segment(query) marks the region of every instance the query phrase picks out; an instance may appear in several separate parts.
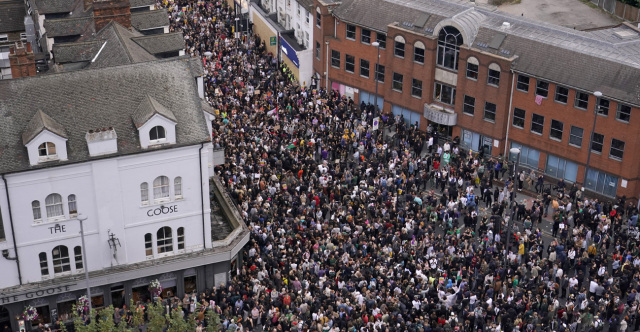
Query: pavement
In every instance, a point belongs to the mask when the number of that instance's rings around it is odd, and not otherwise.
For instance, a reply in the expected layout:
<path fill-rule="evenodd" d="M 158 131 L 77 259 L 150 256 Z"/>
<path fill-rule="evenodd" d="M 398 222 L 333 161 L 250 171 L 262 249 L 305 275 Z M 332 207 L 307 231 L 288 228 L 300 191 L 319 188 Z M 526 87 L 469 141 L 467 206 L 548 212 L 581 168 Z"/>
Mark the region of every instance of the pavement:
<path fill-rule="evenodd" d="M 598 8 L 593 8 L 579 0 L 521 0 L 521 2 L 516 4 L 505 4 L 498 7 L 498 10 L 515 15 L 525 16 L 535 20 L 554 24 L 579 30 L 615 25 L 620 23 L 621 21 L 603 10 Z M 480 2 L 485 2 L 489 0 L 477 0 Z"/>

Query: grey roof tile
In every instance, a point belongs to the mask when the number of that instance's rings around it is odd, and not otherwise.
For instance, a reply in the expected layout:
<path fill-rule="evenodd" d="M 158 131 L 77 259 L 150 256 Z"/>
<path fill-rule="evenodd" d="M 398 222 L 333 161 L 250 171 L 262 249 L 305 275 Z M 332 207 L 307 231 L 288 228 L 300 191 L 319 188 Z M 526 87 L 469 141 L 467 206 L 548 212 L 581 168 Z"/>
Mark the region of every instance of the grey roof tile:
<path fill-rule="evenodd" d="M 173 52 L 185 49 L 185 43 L 183 35 L 181 32 L 174 32 L 172 33 L 164 34 L 160 34 L 137 37 L 132 38 L 132 40 L 148 52 L 152 54 L 159 54 L 169 52 Z"/>
<path fill-rule="evenodd" d="M 90 64 L 88 68 L 100 68 L 133 63 L 156 60 L 156 58 L 132 40 L 135 37 L 144 36 L 136 31 L 130 31 L 118 23 L 112 21 L 97 33 L 95 40 L 103 40 L 107 42 L 104 48 L 97 57 L 95 61 Z"/>
<path fill-rule="evenodd" d="M 132 119 L 136 127 L 138 128 L 142 126 L 152 117 L 156 114 L 162 115 L 164 117 L 172 121 L 177 123 L 177 120 L 174 114 L 154 98 L 149 95 L 146 95 L 132 114 Z"/>
<path fill-rule="evenodd" d="M 71 12 L 72 10 L 78 2 L 82 3 L 82 0 L 35 0 L 35 5 L 40 14 L 47 14 L 58 13 Z"/>
<path fill-rule="evenodd" d="M 130 0 L 130 4 L 131 8 L 147 6 L 155 5 L 155 0 Z"/>
<path fill-rule="evenodd" d="M 202 61 L 197 58 L 177 58 L 91 70 L 85 70 L 0 81 L 0 156 L 0 173 L 16 172 L 90 160 L 98 157 L 90 157 L 85 137 L 89 129 L 113 127 L 118 134 L 118 156 L 144 152 L 140 145 L 137 130 L 130 117 L 143 99 L 150 95 L 172 112 L 177 120 L 176 131 L 177 144 L 164 146 L 158 149 L 169 149 L 181 146 L 199 144 L 210 140 L 194 76 L 194 68 L 199 66 L 202 72 Z M 52 162 L 42 165 L 30 166 L 22 135 L 31 120 L 39 109 L 46 110 L 47 114 L 66 130 L 68 160 Z"/>
<path fill-rule="evenodd" d="M 43 110 L 38 109 L 33 116 L 27 125 L 22 135 L 22 141 L 24 145 L 28 144 L 30 141 L 43 131 L 47 130 L 63 138 L 67 138 L 66 132 L 63 126 L 42 111 Z"/>
<path fill-rule="evenodd" d="M 67 43 L 55 43 L 53 46 L 54 61 L 59 64 L 61 63 L 80 62 L 90 61 L 98 52 L 104 43 L 104 41 L 87 41 L 89 42 Z"/>
<path fill-rule="evenodd" d="M 46 19 L 44 22 L 44 27 L 46 31 L 48 37 L 53 37 L 74 36 L 93 32 L 93 18 L 89 16 L 84 17 L 73 18 L 55 19 Z"/>
<path fill-rule="evenodd" d="M 141 31 L 160 27 L 169 26 L 170 22 L 168 13 L 166 9 L 160 9 L 158 10 L 137 12 L 131 13 L 131 22 L 132 26 Z"/>
<path fill-rule="evenodd" d="M 24 21 L 24 17 L 26 13 L 24 4 L 20 2 L 16 3 L 0 4 L 0 33 L 10 32 L 25 31 Z"/>

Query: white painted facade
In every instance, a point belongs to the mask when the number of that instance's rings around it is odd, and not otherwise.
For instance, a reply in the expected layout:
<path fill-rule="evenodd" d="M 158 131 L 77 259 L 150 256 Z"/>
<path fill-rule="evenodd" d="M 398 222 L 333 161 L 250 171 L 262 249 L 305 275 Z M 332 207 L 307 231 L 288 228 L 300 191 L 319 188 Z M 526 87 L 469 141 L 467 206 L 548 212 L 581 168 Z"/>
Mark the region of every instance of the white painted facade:
<path fill-rule="evenodd" d="M 76 274 L 82 277 L 83 269 L 76 269 L 74 248 L 81 245 L 80 226 L 76 216 L 69 213 L 69 195 L 75 195 L 77 211 L 89 218 L 84 222 L 84 229 L 89 270 L 94 271 L 201 250 L 212 247 L 211 237 L 202 235 L 211 233 L 208 177 L 211 148 L 207 145 L 202 149 L 196 145 L 103 159 L 81 163 L 6 175 L 16 243 L 19 252 L 21 272 L 24 284 L 34 283 L 57 277 Z M 7 240 L 0 242 L 0 250 L 9 250 L 9 257 L 15 257 L 8 203 L 4 182 L 0 182 L 0 207 Z M 0 270 L 4 271 L 0 282 L 0 289 L 19 285 L 16 261 L 0 259 Z M 56 273 L 52 253 L 56 246 L 67 246 L 69 254 L 70 271 Z M 53 218 L 47 216 L 46 200 L 49 194 L 59 194 L 62 199 L 63 217 Z M 169 198 L 154 200 L 154 180 L 161 175 L 169 178 Z M 158 250 L 158 230 L 163 227 L 171 227 L 172 249 L 161 254 Z M 108 243 L 109 233 L 114 233 L 121 243 L 115 256 Z M 39 253 L 46 253 L 48 274 L 43 277 L 39 257 Z M 140 188 L 143 181 L 148 184 L 148 204 L 142 201 Z M 41 220 L 34 220 L 33 201 L 39 201 Z M 184 228 L 184 248 L 178 249 L 178 228 Z M 145 249 L 145 235 L 149 232 L 152 239 L 152 250 L 148 253 Z M 176 180 L 180 176 L 181 195 L 176 195 Z M 202 213 L 207 217 L 203 225 Z"/>

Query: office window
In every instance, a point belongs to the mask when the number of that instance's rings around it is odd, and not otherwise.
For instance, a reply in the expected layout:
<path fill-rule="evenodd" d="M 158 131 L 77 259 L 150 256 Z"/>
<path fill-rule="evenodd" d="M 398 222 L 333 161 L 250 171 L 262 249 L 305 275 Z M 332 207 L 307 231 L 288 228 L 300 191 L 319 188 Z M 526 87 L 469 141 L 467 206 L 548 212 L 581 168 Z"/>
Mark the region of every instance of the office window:
<path fill-rule="evenodd" d="M 442 66 L 449 69 L 456 70 L 458 69 L 458 64 L 459 46 L 463 44 L 463 38 L 460 32 L 455 27 L 449 26 L 445 26 L 440 30 L 438 39 L 437 54 L 437 65 Z"/>
<path fill-rule="evenodd" d="M 38 200 L 34 200 L 31 204 L 32 208 L 33 216 L 34 221 L 41 221 L 42 218 L 41 214 L 41 210 L 40 203 Z"/>
<path fill-rule="evenodd" d="M 419 41 L 417 41 L 414 45 L 414 62 L 421 63 L 419 64 L 424 64 L 425 58 L 425 47 L 423 43 Z"/>
<path fill-rule="evenodd" d="M 530 79 L 529 77 L 521 74 L 520 73 L 517 77 L 517 83 L 516 88 L 521 91 L 526 92 L 528 92 Z"/>
<path fill-rule="evenodd" d="M 383 65 L 376 64 L 375 66 L 375 70 L 376 80 L 381 83 L 384 83 L 385 73 L 385 66 Z"/>
<path fill-rule="evenodd" d="M 401 36 L 396 36 L 394 42 L 394 55 L 399 57 L 404 58 L 405 52 L 405 39 Z"/>
<path fill-rule="evenodd" d="M 591 150 L 594 152 L 598 153 L 602 153 L 604 140 L 604 135 L 597 133 L 594 132 L 593 135 L 591 145 Z"/>
<path fill-rule="evenodd" d="M 47 216 L 49 218 L 61 217 L 64 216 L 62 199 L 61 195 L 53 193 L 47 196 L 45 202 L 46 206 Z"/>
<path fill-rule="evenodd" d="M 514 110 L 513 126 L 521 128 L 524 128 L 525 122 L 526 111 L 522 109 L 516 108 Z"/>
<path fill-rule="evenodd" d="M 40 254 L 39 252 L 39 262 L 42 276 L 48 276 L 49 274 L 48 263 L 47 259 L 47 255 L 45 252 L 41 252 Z"/>
<path fill-rule="evenodd" d="M 174 195 L 176 199 L 182 198 L 182 184 L 181 177 L 176 177 L 174 180 Z"/>
<path fill-rule="evenodd" d="M 319 42 L 316 42 L 315 54 L 317 59 L 320 59 L 321 55 L 321 46 Z"/>
<path fill-rule="evenodd" d="M 185 248 L 185 240 L 184 227 L 179 227 L 177 230 L 177 244 L 178 250 L 181 250 Z"/>
<path fill-rule="evenodd" d="M 346 54 L 345 57 L 345 71 L 352 73 L 356 72 L 355 71 L 355 57 L 351 55 Z"/>
<path fill-rule="evenodd" d="M 346 27 L 346 38 L 350 40 L 355 40 L 356 34 L 356 27 L 355 25 L 347 24 Z"/>
<path fill-rule="evenodd" d="M 599 101 L 597 105 L 598 106 L 597 109 L 598 114 L 604 116 L 608 116 L 608 114 L 610 106 L 610 101 L 607 99 L 603 98 L 599 98 Z"/>
<path fill-rule="evenodd" d="M 153 255 L 152 240 L 152 234 L 150 233 L 148 233 L 144 235 L 145 247 L 145 254 L 147 257 Z"/>
<path fill-rule="evenodd" d="M 69 215 L 72 216 L 76 216 L 78 212 L 77 213 L 77 208 L 76 195 L 73 194 L 68 196 L 68 201 Z"/>
<path fill-rule="evenodd" d="M 467 60 L 467 64 L 466 77 L 472 79 L 477 80 L 478 78 L 479 64 L 478 60 L 474 58 L 469 58 L 471 59 Z"/>
<path fill-rule="evenodd" d="M 556 86 L 555 101 L 561 103 L 566 104 L 568 101 L 568 95 L 569 89 L 563 86 L 557 85 Z"/>
<path fill-rule="evenodd" d="M 370 72 L 370 62 L 367 60 L 361 59 L 360 62 L 360 75 L 364 77 L 369 78 Z"/>
<path fill-rule="evenodd" d="M 570 137 L 569 144 L 577 147 L 581 147 L 583 138 L 583 128 L 575 127 L 576 126 L 571 126 Z"/>
<path fill-rule="evenodd" d="M 544 116 L 537 114 L 533 113 L 532 116 L 531 131 L 535 133 L 542 134 L 544 126 Z"/>
<path fill-rule="evenodd" d="M 75 262 L 76 270 L 83 269 L 82 250 L 80 246 L 75 246 L 74 249 L 74 258 Z"/>
<path fill-rule="evenodd" d="M 165 227 L 160 228 L 157 232 L 157 249 L 158 253 L 173 252 L 172 235 L 172 231 L 170 227 Z"/>
<path fill-rule="evenodd" d="M 381 49 L 385 49 L 386 47 L 386 35 L 382 33 L 378 33 L 377 31 L 376 36 L 376 40 L 379 44 L 379 46 Z"/>
<path fill-rule="evenodd" d="M 547 157 L 547 162 L 545 170 L 545 173 L 553 177 L 566 180 L 570 182 L 576 182 L 578 166 L 577 164 L 568 160 L 554 156 L 549 154 Z"/>
<path fill-rule="evenodd" d="M 403 75 L 395 72 L 393 74 L 392 90 L 393 89 L 400 92 L 402 91 L 403 79 Z"/>
<path fill-rule="evenodd" d="M 500 68 L 497 64 L 494 63 L 489 66 L 488 73 L 487 84 L 495 86 L 499 86 L 501 69 Z"/>
<path fill-rule="evenodd" d="M 362 28 L 361 31 L 361 42 L 365 44 L 370 44 L 371 42 L 371 30 L 366 29 Z"/>
<path fill-rule="evenodd" d="M 470 115 L 474 115 L 475 107 L 475 98 L 470 96 L 464 95 L 464 99 L 463 110 L 464 113 Z"/>
<path fill-rule="evenodd" d="M 488 121 L 495 122 L 496 114 L 496 104 L 491 103 L 489 102 L 485 102 L 484 114 L 483 118 Z"/>
<path fill-rule="evenodd" d="M 159 201 L 164 200 L 168 200 L 169 196 L 169 178 L 165 176 L 160 176 L 155 179 L 153 183 L 154 195 L 154 200 Z"/>
<path fill-rule="evenodd" d="M 456 88 L 436 82 L 435 85 L 435 99 L 443 103 L 453 105 L 455 104 L 455 100 Z"/>
<path fill-rule="evenodd" d="M 550 136 L 553 139 L 562 140 L 563 130 L 563 123 L 559 121 L 552 119 L 551 123 Z"/>
<path fill-rule="evenodd" d="M 616 118 L 621 121 L 628 122 L 630 121 L 631 111 L 631 106 L 619 103 L 618 106 L 616 114 Z"/>
<path fill-rule="evenodd" d="M 149 203 L 148 185 L 149 184 L 145 182 L 140 185 L 141 199 L 141 205 L 148 205 Z"/>
<path fill-rule="evenodd" d="M 340 56 L 341 56 L 340 52 L 335 50 L 331 50 L 331 66 L 336 68 L 340 68 Z"/>
<path fill-rule="evenodd" d="M 589 94 L 584 92 L 576 91 L 575 101 L 574 106 L 577 108 L 582 109 L 586 109 L 588 108 L 588 104 Z"/>
<path fill-rule="evenodd" d="M 624 152 L 625 142 L 614 138 L 612 138 L 610 152 L 610 157 L 614 159 L 621 160 L 622 160 Z"/>
<path fill-rule="evenodd" d="M 586 179 L 584 186 L 585 188 L 598 193 L 611 197 L 615 197 L 616 195 L 618 180 L 618 178 L 600 171 L 592 169 L 588 169 Z"/>
<path fill-rule="evenodd" d="M 412 78 L 412 93 L 411 91 L 412 96 L 421 98 L 422 96 L 422 81 L 414 78 L 413 80 Z"/>
<path fill-rule="evenodd" d="M 548 97 L 549 84 L 547 81 L 539 80 L 538 78 L 536 88 L 536 94 L 543 97 Z"/>
<path fill-rule="evenodd" d="M 70 259 L 68 249 L 66 246 L 56 246 L 52 251 L 52 257 L 53 261 L 54 273 L 60 273 L 67 272 L 71 270 L 70 265 Z"/>
<path fill-rule="evenodd" d="M 322 15 L 319 8 L 317 8 L 316 17 L 316 23 L 317 27 L 321 27 Z"/>

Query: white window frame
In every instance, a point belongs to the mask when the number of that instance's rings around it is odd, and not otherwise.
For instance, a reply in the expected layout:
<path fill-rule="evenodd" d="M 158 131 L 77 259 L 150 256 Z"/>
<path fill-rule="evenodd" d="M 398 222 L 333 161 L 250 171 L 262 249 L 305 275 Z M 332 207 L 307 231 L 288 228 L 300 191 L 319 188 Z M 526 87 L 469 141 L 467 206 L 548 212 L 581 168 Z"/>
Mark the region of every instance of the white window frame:
<path fill-rule="evenodd" d="M 177 230 L 177 249 L 180 250 L 184 250 L 185 248 L 185 236 L 184 227 L 179 227 Z"/>
<path fill-rule="evenodd" d="M 74 260 L 75 264 L 76 272 L 83 272 L 84 265 L 82 253 L 82 247 L 80 246 L 75 246 L 74 249 Z"/>
<path fill-rule="evenodd" d="M 173 253 L 173 240 L 172 236 L 173 236 L 171 227 L 165 226 L 160 228 L 157 232 L 157 240 L 156 238 L 157 246 L 157 253 L 160 254 Z"/>
<path fill-rule="evenodd" d="M 39 200 L 35 200 L 31 202 L 31 203 L 33 215 L 34 223 L 41 223 L 42 221 L 42 214 L 40 202 Z"/>
<path fill-rule="evenodd" d="M 52 258 L 54 271 L 54 275 L 59 275 L 71 272 L 71 265 L 69 253 L 68 249 L 65 245 L 61 245 L 56 247 L 52 251 Z M 66 256 L 63 255 L 63 249 L 66 250 Z M 56 272 L 56 268 L 60 270 L 60 272 Z M 58 251 L 58 255 L 56 255 L 56 251 Z"/>
<path fill-rule="evenodd" d="M 144 235 L 145 251 L 145 256 L 148 257 L 153 257 L 154 252 L 153 249 L 153 237 L 152 233 L 147 233 Z"/>
<path fill-rule="evenodd" d="M 69 215 L 70 217 L 74 217 L 77 216 L 78 212 L 77 207 L 77 198 L 75 194 L 70 194 L 68 197 L 68 207 Z"/>
<path fill-rule="evenodd" d="M 149 192 L 148 183 L 146 182 L 140 183 L 141 206 L 145 206 L 149 205 Z"/>
<path fill-rule="evenodd" d="M 58 159 L 57 148 L 54 142 L 44 142 L 38 146 L 38 152 L 39 162 L 44 162 L 48 161 L 57 160 Z M 44 154 L 41 153 L 44 152 Z"/>
<path fill-rule="evenodd" d="M 158 176 L 153 183 L 153 187 L 154 203 L 161 203 L 170 201 L 170 182 L 168 176 Z"/>
<path fill-rule="evenodd" d="M 167 141 L 167 131 L 163 126 L 157 125 L 159 126 L 155 126 L 149 130 L 149 144 L 155 144 L 165 142 Z M 154 132 L 155 130 L 156 137 L 154 140 L 152 137 L 152 132 Z M 158 130 L 158 128 L 162 128 L 162 137 L 161 137 L 160 133 L 161 134 Z"/>
<path fill-rule="evenodd" d="M 180 177 L 176 177 L 174 180 L 174 195 L 175 199 L 182 199 L 183 197 L 182 182 L 182 178 Z"/>
<path fill-rule="evenodd" d="M 47 217 L 47 221 L 57 221 L 65 219 L 64 208 L 63 200 L 61 195 L 56 193 L 52 193 L 46 197 L 45 201 L 45 205 Z M 59 201 L 55 199 L 58 197 Z M 60 211 L 54 211 L 58 209 Z M 53 214 L 58 213 L 60 214 Z"/>
<path fill-rule="evenodd" d="M 46 252 L 40 252 L 38 256 L 39 260 L 40 268 L 42 277 L 48 277 L 50 273 L 49 270 L 48 261 Z M 44 256 L 44 261 L 43 258 L 43 254 Z"/>

